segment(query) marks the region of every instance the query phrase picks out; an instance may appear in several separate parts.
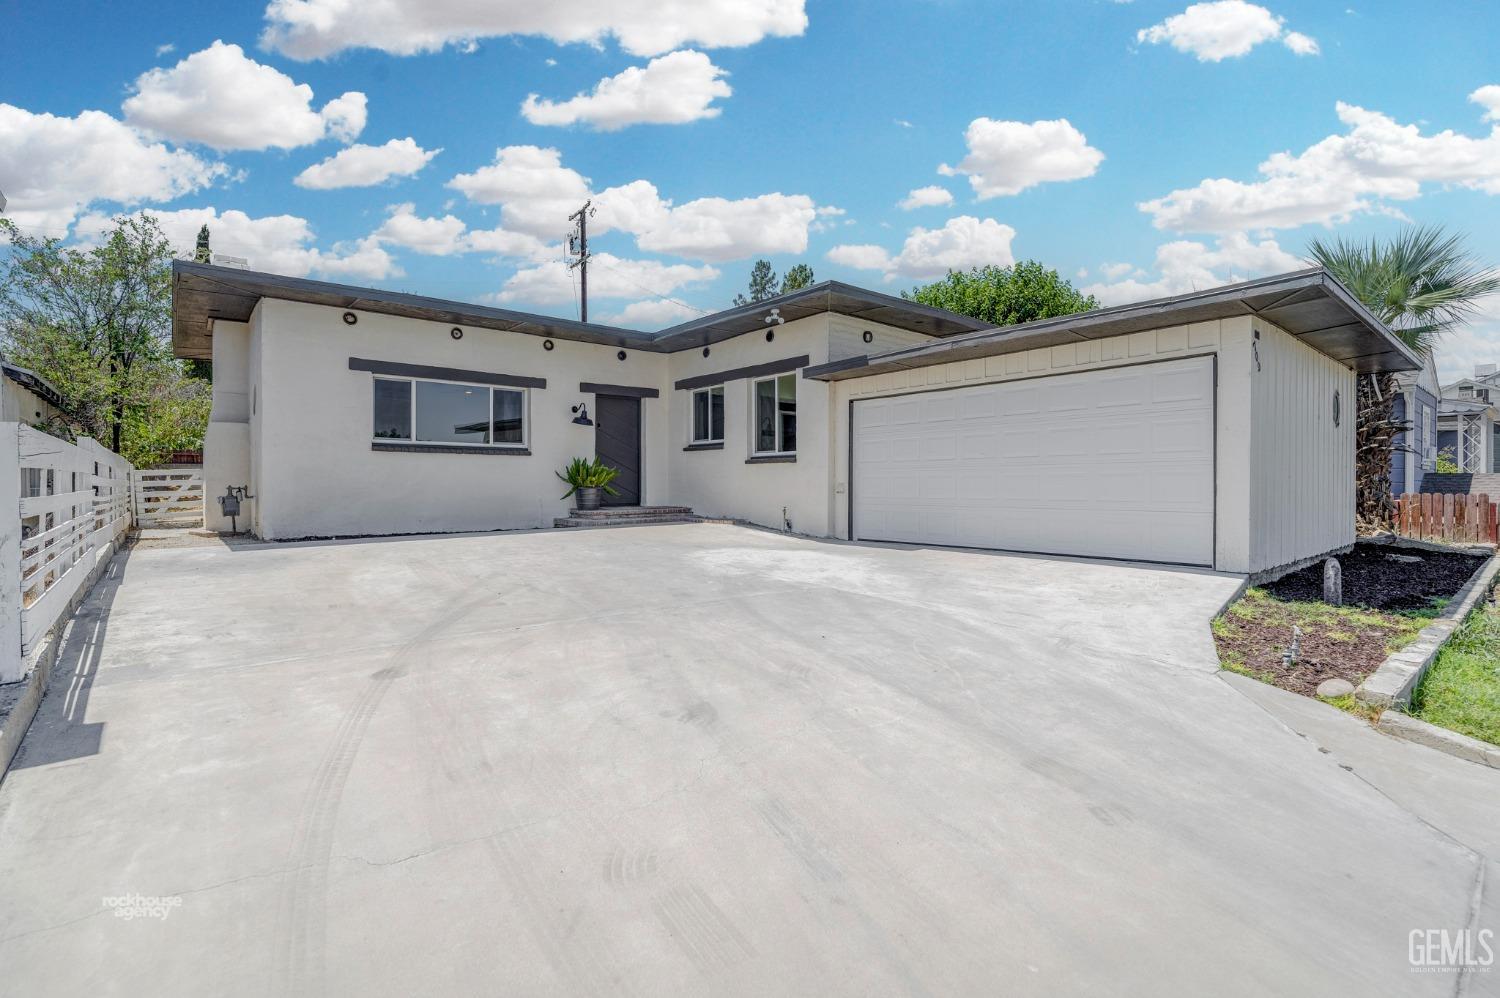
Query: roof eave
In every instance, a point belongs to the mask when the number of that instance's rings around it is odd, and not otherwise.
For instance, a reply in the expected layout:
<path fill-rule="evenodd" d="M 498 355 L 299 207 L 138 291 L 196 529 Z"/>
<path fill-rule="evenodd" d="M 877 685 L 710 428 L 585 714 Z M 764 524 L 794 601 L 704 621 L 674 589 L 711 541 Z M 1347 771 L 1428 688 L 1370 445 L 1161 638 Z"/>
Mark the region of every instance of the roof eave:
<path fill-rule="evenodd" d="M 1319 310 L 1318 297 L 1324 295 L 1335 304 L 1341 321 L 1329 326 L 1287 331 L 1359 372 L 1421 370 L 1422 360 L 1320 267 L 1175 297 L 1130 304 L 978 332 L 862 358 L 852 358 L 807 369 L 803 376 L 823 380 L 842 380 L 962 360 L 1081 342 L 1150 329 L 1244 315 L 1260 316 L 1284 329 L 1288 327 L 1281 310 L 1304 309 L 1311 319 L 1327 320 L 1327 308 Z M 1376 342 L 1350 342 L 1349 335 L 1355 326 L 1362 334 L 1377 337 Z M 1336 344 L 1345 356 L 1330 352 Z M 1257 307 L 1251 299 L 1264 300 Z"/>

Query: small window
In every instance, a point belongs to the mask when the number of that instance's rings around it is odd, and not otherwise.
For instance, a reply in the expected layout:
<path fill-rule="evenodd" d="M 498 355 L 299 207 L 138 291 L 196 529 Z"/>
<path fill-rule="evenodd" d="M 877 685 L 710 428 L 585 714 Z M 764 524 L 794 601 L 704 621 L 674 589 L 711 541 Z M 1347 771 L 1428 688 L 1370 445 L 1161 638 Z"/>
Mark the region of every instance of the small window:
<path fill-rule="evenodd" d="M 692 394 L 692 443 L 722 442 L 724 438 L 724 389 L 721 385 L 695 390 Z"/>
<path fill-rule="evenodd" d="M 754 446 L 756 454 L 792 454 L 796 452 L 796 373 L 754 382 L 754 398 L 756 421 Z"/>
<path fill-rule="evenodd" d="M 411 440 L 411 382 L 375 378 L 374 383 L 374 438 L 379 439 Z"/>

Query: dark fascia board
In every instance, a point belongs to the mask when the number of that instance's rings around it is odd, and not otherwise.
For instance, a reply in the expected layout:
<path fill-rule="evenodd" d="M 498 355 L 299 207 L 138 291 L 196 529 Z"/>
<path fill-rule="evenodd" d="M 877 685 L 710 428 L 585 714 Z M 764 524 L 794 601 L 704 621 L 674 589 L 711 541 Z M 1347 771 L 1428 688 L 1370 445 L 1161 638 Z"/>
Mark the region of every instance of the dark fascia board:
<path fill-rule="evenodd" d="M 674 386 L 676 390 L 689 390 L 717 385 L 736 380 L 775 375 L 797 370 L 808 365 L 810 359 L 809 355 L 801 355 L 796 357 L 691 377 L 677 381 Z"/>
<path fill-rule="evenodd" d="M 173 347 L 177 357 L 211 359 L 211 321 L 217 319 L 247 322 L 262 297 L 420 319 L 453 325 L 517 332 L 544 337 L 663 353 L 706 346 L 764 327 L 768 309 L 780 307 L 789 319 L 831 310 L 835 296 L 859 306 L 891 312 L 876 321 L 947 335 L 987 328 L 988 324 L 964 316 L 830 280 L 768 301 L 731 309 L 654 333 L 408 294 L 185 261 L 173 261 Z"/>
<path fill-rule="evenodd" d="M 424 365 L 419 365 L 350 357 L 348 363 L 349 370 L 399 377 L 410 377 L 508 387 L 546 389 L 546 378 L 533 377 Z"/>
<path fill-rule="evenodd" d="M 580 392 L 601 395 L 606 395 L 647 399 L 659 398 L 660 393 L 657 388 L 649 387 L 637 387 L 587 382 L 581 382 L 579 388 Z"/>
<path fill-rule="evenodd" d="M 993 328 L 990 323 L 905 299 L 868 290 L 837 281 L 825 281 L 774 298 L 739 306 L 663 329 L 655 334 L 658 343 L 670 352 L 713 343 L 715 337 L 721 339 L 751 331 L 766 326 L 765 318 L 772 308 L 783 310 L 795 309 L 806 314 L 817 314 L 831 310 L 832 297 L 837 296 L 875 308 L 889 309 L 908 316 L 954 327 L 958 331 L 972 331 Z"/>
<path fill-rule="evenodd" d="M 1295 299 L 1299 304 L 1322 295 L 1337 303 L 1348 318 L 1345 325 L 1357 325 L 1369 342 L 1369 350 L 1340 361 L 1360 372 L 1421 370 L 1421 359 L 1322 268 L 1312 269 L 1226 286 L 1192 294 L 1136 303 L 982 331 L 865 357 L 863 365 L 844 360 L 808 368 L 803 377 L 821 380 L 839 380 L 1102 338 L 1151 329 L 1243 315 L 1265 315 L 1268 321 L 1287 328 L 1273 316 L 1276 308 Z M 1316 335 L 1326 330 L 1286 328 L 1291 335 L 1306 339 L 1316 348 Z M 1258 306 L 1249 301 L 1253 298 L 1269 299 Z"/>
<path fill-rule="evenodd" d="M 416 318 L 455 325 L 518 332 L 543 337 L 648 350 L 654 349 L 652 333 L 422 296 L 178 260 L 173 262 L 173 348 L 177 356 L 211 359 L 209 322 L 213 319 L 247 321 L 261 298 L 310 303 L 352 310 Z"/>
<path fill-rule="evenodd" d="M 70 421 L 77 422 L 77 417 L 68 407 L 61 394 L 49 381 L 32 371 L 6 361 L 0 361 L 0 368 L 6 377 L 30 391 L 57 410 Z"/>

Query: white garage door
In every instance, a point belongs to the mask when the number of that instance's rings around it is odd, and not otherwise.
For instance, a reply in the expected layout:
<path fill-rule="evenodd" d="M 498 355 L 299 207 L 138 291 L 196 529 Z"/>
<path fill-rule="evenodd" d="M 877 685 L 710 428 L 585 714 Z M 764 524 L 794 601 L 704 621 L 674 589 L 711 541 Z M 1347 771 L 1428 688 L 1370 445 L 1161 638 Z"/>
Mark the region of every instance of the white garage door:
<path fill-rule="evenodd" d="M 1212 358 L 1191 359 L 858 401 L 852 407 L 852 530 L 857 539 L 973 547 L 1211 566 L 1214 538 L 1214 392 Z"/>

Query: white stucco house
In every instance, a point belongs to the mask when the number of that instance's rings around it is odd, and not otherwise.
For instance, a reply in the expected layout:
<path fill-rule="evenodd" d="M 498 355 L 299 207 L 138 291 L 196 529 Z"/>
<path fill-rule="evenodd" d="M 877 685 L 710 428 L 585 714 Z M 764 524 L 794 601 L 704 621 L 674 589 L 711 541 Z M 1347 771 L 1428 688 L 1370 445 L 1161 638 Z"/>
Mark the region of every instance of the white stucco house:
<path fill-rule="evenodd" d="M 568 513 L 555 472 L 574 456 L 596 456 L 622 469 L 618 502 L 681 506 L 814 536 L 1152 561 L 1258 574 L 1352 544 L 1354 385 L 1359 373 L 1419 370 L 1422 362 L 1324 271 L 1314 269 L 1173 298 L 1003 328 L 834 281 L 649 333 L 416 296 L 182 262 L 174 267 L 174 342 L 177 355 L 214 361 L 213 413 L 205 444 L 206 522 L 226 530 L 214 499 L 232 485 L 247 487 L 249 529 L 267 539 L 544 527 Z"/>

